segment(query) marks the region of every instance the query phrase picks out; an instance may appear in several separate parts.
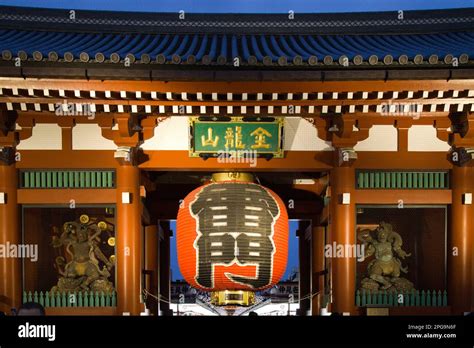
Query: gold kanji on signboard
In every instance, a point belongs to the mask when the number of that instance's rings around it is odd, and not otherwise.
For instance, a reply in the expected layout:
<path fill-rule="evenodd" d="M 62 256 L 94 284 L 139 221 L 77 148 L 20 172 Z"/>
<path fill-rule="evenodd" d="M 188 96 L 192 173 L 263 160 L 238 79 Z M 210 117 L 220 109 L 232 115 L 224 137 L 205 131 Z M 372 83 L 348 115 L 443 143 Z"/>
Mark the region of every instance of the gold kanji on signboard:
<path fill-rule="evenodd" d="M 225 147 L 226 149 L 233 148 L 240 149 L 244 149 L 246 145 L 242 143 L 242 137 L 243 139 L 242 131 L 242 127 L 240 126 L 236 126 L 235 129 L 235 134 L 234 131 L 230 126 L 226 130 L 225 141 L 226 139 Z"/>
<path fill-rule="evenodd" d="M 202 146 L 209 146 L 216 147 L 218 143 L 219 137 L 220 136 L 217 136 L 213 139 L 212 133 L 214 132 L 210 126 L 208 129 L 208 136 L 207 140 L 203 134 L 201 137 Z"/>
<path fill-rule="evenodd" d="M 271 145 L 266 143 L 266 137 L 272 137 L 272 135 L 266 130 L 261 127 L 259 127 L 250 134 L 255 137 L 255 144 L 251 145 L 252 150 L 253 149 L 258 149 L 262 148 L 266 149 L 270 148 Z"/>

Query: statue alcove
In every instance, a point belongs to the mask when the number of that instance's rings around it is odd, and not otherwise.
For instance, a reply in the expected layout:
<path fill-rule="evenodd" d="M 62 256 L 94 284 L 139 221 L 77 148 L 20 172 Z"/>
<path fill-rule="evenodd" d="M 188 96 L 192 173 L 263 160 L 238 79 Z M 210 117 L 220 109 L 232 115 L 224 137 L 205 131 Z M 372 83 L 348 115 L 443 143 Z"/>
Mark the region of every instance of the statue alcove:
<path fill-rule="evenodd" d="M 53 207 L 23 206 L 23 244 L 38 245 L 38 256 L 36 262 L 27 258 L 23 260 L 23 290 L 28 291 L 47 292 L 55 288 L 60 278 L 57 262 L 58 258 L 63 258 L 65 263 L 70 262 L 72 257 L 70 249 L 68 253 L 66 245 L 54 246 L 53 240 L 61 236 L 65 223 L 70 222 L 76 222 L 79 226 L 81 217 L 89 219 L 87 225 L 96 222 L 103 222 L 104 229 L 95 239 L 96 243 L 106 258 L 113 262 L 115 255 L 115 234 L 114 209 L 110 207 L 91 207 L 77 206 L 72 209 L 68 207 Z M 109 281 L 115 285 L 115 267 L 111 267 Z M 103 266 L 102 260 L 99 267 Z"/>
<path fill-rule="evenodd" d="M 408 273 L 401 273 L 400 277 L 403 277 L 413 283 L 415 290 L 446 290 L 446 207 L 438 206 L 405 206 L 401 208 L 394 206 L 358 206 L 357 212 L 357 232 L 359 236 L 364 229 L 374 230 L 382 221 L 390 224 L 395 232 L 399 234 L 403 242 L 402 249 L 411 255 L 401 259 L 401 266 L 408 268 Z M 366 258 L 363 262 L 357 262 L 356 280 L 357 287 L 360 288 L 361 282 L 367 275 L 367 268 L 374 256 Z"/>

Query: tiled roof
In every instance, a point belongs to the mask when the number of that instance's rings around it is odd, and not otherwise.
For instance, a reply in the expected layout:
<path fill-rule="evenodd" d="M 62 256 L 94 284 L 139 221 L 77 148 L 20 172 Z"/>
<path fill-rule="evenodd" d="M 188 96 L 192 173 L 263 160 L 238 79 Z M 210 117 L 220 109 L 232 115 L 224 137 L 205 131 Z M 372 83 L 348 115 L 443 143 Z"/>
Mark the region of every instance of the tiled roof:
<path fill-rule="evenodd" d="M 188 34 L 196 33 L 242 34 L 379 34 L 396 33 L 430 33 L 434 32 L 474 30 L 474 8 L 443 10 L 411 11 L 368 12 L 364 13 L 301 13 L 263 14 L 237 14 L 168 13 L 93 11 L 59 10 L 0 6 L 0 27 L 4 27 L 43 30 L 70 31 L 147 33 L 152 34 L 173 33 Z"/>
<path fill-rule="evenodd" d="M 235 63 L 234 58 L 239 57 L 239 64 L 278 66 L 293 65 L 329 65 L 338 64 L 342 66 L 352 65 L 401 64 L 452 64 L 454 57 L 458 58 L 458 63 L 464 64 L 474 57 L 474 32 L 466 32 L 427 34 L 345 35 L 238 35 L 216 34 L 134 34 L 108 33 L 81 33 L 49 31 L 35 31 L 7 29 L 0 31 L 0 48 L 4 60 L 10 60 L 18 56 L 22 59 L 58 61 L 104 62 L 121 63 L 128 57 L 130 63 L 145 63 L 204 64 L 231 65 Z"/>
<path fill-rule="evenodd" d="M 72 18 L 66 10 L 30 9 L 0 6 L 0 51 L 5 62 L 18 57 L 23 60 L 40 61 L 96 63 L 165 64 L 195 65 L 262 66 L 354 67 L 415 65 L 420 66 L 467 64 L 474 58 L 474 9 L 443 11 L 407 11 L 401 21 L 395 12 L 342 14 L 296 15 L 295 20 L 289 20 L 287 15 L 200 15 L 187 14 L 184 20 L 178 19 L 178 14 L 125 13 L 78 11 Z"/>

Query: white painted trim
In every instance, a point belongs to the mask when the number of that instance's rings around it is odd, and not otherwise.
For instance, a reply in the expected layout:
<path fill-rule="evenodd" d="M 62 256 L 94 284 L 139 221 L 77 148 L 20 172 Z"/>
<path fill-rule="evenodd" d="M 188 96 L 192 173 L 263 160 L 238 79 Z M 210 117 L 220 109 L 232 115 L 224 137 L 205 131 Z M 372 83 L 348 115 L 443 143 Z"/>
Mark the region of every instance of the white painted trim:
<path fill-rule="evenodd" d="M 113 141 L 105 138 L 102 135 L 102 131 L 99 125 L 95 124 L 78 124 L 72 128 L 72 146 L 73 150 L 116 150 L 117 147 Z"/>
<path fill-rule="evenodd" d="M 354 150 L 358 152 L 369 151 L 385 151 L 396 152 L 398 149 L 398 133 L 396 128 L 391 125 L 373 125 L 369 130 L 369 137 L 355 145 Z"/>
<path fill-rule="evenodd" d="M 450 145 L 436 137 L 436 130 L 433 126 L 427 125 L 414 125 L 408 129 L 408 151 L 419 152 L 429 151 L 438 152 L 448 152 L 450 148 Z"/>
<path fill-rule="evenodd" d="M 20 150 L 62 150 L 62 133 L 61 128 L 58 124 L 53 124 L 37 123 L 32 129 L 32 136 L 20 142 L 16 149 Z M 66 116 L 60 116 L 63 117 L 68 117 Z"/>

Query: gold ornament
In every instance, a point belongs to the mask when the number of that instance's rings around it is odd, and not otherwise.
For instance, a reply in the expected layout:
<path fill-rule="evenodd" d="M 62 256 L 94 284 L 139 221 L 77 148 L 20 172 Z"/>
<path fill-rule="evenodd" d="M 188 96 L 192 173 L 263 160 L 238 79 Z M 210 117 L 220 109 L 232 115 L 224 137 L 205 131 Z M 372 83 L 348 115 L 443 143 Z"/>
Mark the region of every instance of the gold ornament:
<path fill-rule="evenodd" d="M 251 291 L 241 290 L 223 290 L 221 291 L 215 291 L 211 293 L 211 303 L 218 306 L 231 306 L 235 305 L 242 306 L 252 306 L 255 302 L 255 293 Z"/>
<path fill-rule="evenodd" d="M 84 214 L 80 216 L 80 222 L 83 224 L 85 224 L 89 222 L 89 216 L 85 214 Z"/>
<path fill-rule="evenodd" d="M 100 222 L 96 225 L 103 231 L 107 229 L 107 223 L 103 221 Z"/>
<path fill-rule="evenodd" d="M 111 246 L 115 246 L 115 237 L 112 237 L 108 238 L 108 244 Z"/>
<path fill-rule="evenodd" d="M 250 182 L 254 182 L 255 180 L 254 175 L 250 173 L 240 172 L 221 172 L 219 173 L 213 173 L 212 176 L 212 181 L 216 182 L 225 181 L 233 181 Z"/>
<path fill-rule="evenodd" d="M 109 261 L 114 264 L 116 259 L 115 255 L 111 255 L 109 258 Z"/>

